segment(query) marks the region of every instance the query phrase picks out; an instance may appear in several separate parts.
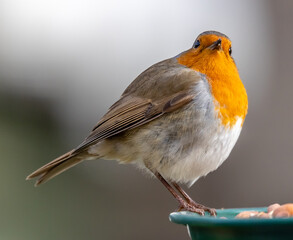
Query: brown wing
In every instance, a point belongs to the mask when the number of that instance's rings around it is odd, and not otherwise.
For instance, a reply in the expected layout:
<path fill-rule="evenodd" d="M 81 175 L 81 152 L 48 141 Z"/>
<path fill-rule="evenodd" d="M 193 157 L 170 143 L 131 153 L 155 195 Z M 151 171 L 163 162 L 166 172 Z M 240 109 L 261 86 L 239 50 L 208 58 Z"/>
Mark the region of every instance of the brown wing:
<path fill-rule="evenodd" d="M 139 126 L 149 122 L 161 116 L 162 114 L 170 112 L 175 110 L 190 102 L 194 98 L 194 94 L 189 91 L 185 90 L 164 98 L 157 101 L 153 101 L 149 99 L 145 99 L 138 97 L 133 97 L 129 95 L 123 96 L 120 100 L 115 103 L 98 123 L 95 127 L 90 135 L 86 138 L 84 142 L 77 147 L 73 154 L 80 152 L 87 147 L 93 143 L 96 143 L 102 140 L 115 135 L 129 129 L 132 129 Z"/>

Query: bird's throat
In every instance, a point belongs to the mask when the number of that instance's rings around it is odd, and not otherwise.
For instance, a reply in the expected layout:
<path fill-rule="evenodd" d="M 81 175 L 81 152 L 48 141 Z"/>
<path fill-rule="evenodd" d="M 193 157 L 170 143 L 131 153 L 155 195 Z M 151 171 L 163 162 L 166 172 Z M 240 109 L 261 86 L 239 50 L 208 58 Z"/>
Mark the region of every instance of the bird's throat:
<path fill-rule="evenodd" d="M 216 110 L 224 125 L 228 127 L 232 127 L 237 121 L 237 119 L 242 118 L 243 122 L 247 113 L 248 105 L 247 95 L 244 86 L 241 81 L 237 68 L 233 60 L 230 60 L 220 54 L 213 56 L 201 56 L 200 58 L 191 51 L 184 54 L 177 58 L 178 62 L 179 63 L 188 67 L 194 70 L 206 75 L 208 81 L 211 88 L 211 92 L 213 96 Z"/>

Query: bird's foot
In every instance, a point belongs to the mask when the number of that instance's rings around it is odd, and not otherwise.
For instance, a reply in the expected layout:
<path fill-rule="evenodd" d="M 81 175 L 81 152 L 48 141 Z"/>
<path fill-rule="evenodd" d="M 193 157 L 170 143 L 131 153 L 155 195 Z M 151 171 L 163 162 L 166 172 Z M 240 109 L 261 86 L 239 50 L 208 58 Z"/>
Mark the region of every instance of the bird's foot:
<path fill-rule="evenodd" d="M 209 212 L 211 216 L 216 216 L 217 214 L 215 209 L 213 208 L 207 207 L 203 205 L 197 203 L 192 200 L 188 203 L 194 207 L 194 208 L 203 210 L 205 213 L 205 211 Z"/>
<path fill-rule="evenodd" d="M 194 208 L 198 210 L 196 211 L 200 210 L 204 213 L 200 215 L 204 215 L 205 211 L 209 212 L 211 216 L 216 216 L 216 210 L 214 208 L 210 208 L 203 205 L 197 203 L 191 199 L 188 195 L 177 183 L 173 182 L 173 186 L 179 191 L 186 201 L 189 206 L 191 206 L 191 208 Z M 181 201 L 180 204 L 182 205 Z M 181 208 L 183 207 L 184 209 L 183 205 Z"/>
<path fill-rule="evenodd" d="M 178 211 L 188 211 L 196 213 L 202 216 L 206 215 L 205 214 L 205 210 L 201 208 L 198 208 L 191 204 L 186 202 L 181 202 L 179 207 Z"/>
<path fill-rule="evenodd" d="M 202 216 L 206 215 L 205 214 L 205 212 L 209 212 L 211 216 L 216 216 L 217 214 L 215 209 L 214 208 L 210 208 L 192 201 L 193 202 L 187 202 L 181 203 L 179 208 L 178 211 L 188 211 L 197 213 Z"/>

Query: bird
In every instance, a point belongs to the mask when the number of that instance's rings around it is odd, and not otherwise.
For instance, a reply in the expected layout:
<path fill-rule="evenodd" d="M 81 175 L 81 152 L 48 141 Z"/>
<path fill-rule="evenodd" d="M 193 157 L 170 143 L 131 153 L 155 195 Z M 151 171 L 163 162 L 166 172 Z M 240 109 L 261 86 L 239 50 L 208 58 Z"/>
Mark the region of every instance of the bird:
<path fill-rule="evenodd" d="M 179 203 L 179 211 L 188 211 L 203 215 L 207 212 L 212 216 L 216 216 L 216 210 L 195 202 L 183 189 L 180 184 L 192 185 L 201 177 L 215 170 L 227 159 L 239 136 L 248 110 L 248 100 L 245 88 L 240 78 L 239 73 L 232 54 L 232 43 L 228 36 L 220 32 L 211 30 L 199 34 L 191 48 L 175 56 L 157 63 L 153 65 L 140 74 L 126 89 L 118 100 L 109 109 L 81 144 L 75 148 L 38 169 L 29 175 L 26 179 L 31 179 L 37 177 L 36 186 L 47 181 L 66 170 L 86 160 L 95 160 L 99 159 L 116 160 L 122 163 L 133 163 L 161 181 L 162 183 Z"/>

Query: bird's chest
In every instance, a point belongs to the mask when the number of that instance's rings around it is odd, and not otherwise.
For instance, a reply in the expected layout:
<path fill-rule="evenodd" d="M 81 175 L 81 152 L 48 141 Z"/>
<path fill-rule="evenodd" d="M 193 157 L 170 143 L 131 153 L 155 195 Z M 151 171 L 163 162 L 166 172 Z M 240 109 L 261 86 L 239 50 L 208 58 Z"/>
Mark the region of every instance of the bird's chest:
<path fill-rule="evenodd" d="M 242 120 L 240 117 L 233 126 L 228 127 L 224 126 L 220 123 L 216 130 L 208 136 L 202 138 L 203 143 L 200 144 L 200 148 L 194 146 L 193 150 L 183 160 L 188 167 L 187 169 L 193 169 L 185 175 L 190 175 L 191 179 L 193 174 L 198 175 L 198 177 L 203 176 L 207 174 L 212 171 L 216 170 L 228 157 L 236 142 L 240 134 L 242 126 Z"/>
<path fill-rule="evenodd" d="M 198 126 L 189 130 L 189 134 L 184 134 L 185 137 L 182 137 L 177 144 L 181 147 L 180 151 L 174 152 L 172 156 L 174 161 L 167 161 L 161 165 L 161 173 L 167 178 L 173 181 L 187 183 L 193 182 L 202 176 L 204 176 L 210 172 L 215 170 L 227 159 L 239 136 L 242 126 L 242 120 L 240 117 L 233 126 L 223 126 L 221 121 L 203 121 L 201 124 L 197 123 L 193 123 Z"/>

